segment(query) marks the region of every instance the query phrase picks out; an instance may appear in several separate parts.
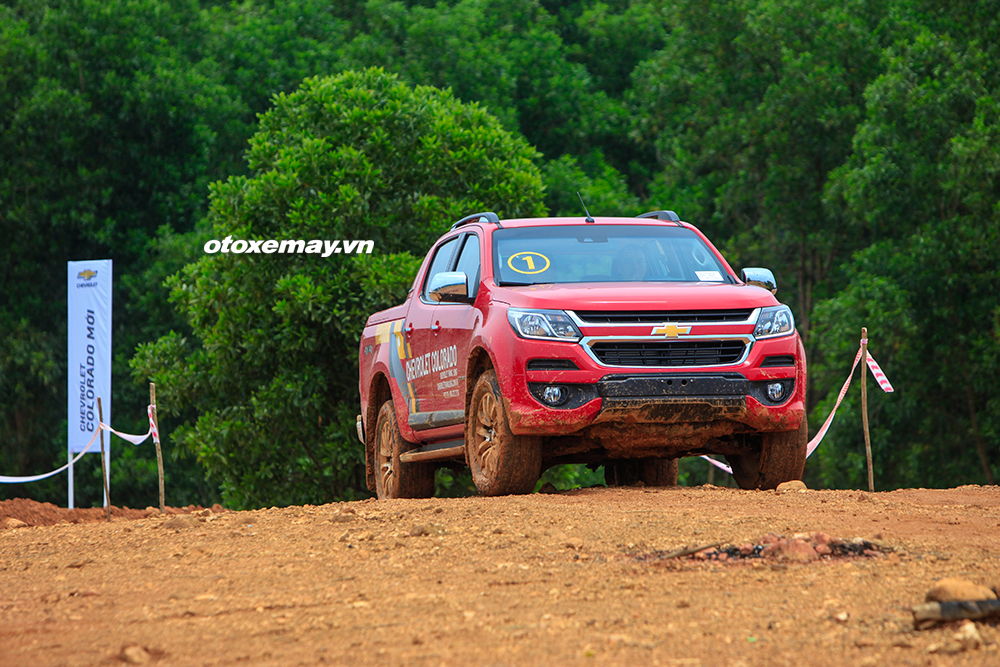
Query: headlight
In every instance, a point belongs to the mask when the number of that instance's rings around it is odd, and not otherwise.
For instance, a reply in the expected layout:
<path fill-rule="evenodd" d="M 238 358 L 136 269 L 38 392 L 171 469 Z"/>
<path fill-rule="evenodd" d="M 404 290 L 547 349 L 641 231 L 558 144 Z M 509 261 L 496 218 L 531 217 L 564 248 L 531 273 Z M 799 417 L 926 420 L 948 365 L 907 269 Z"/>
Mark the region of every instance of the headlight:
<path fill-rule="evenodd" d="M 516 334 L 522 338 L 557 340 L 576 342 L 582 338 L 582 334 L 565 312 L 556 310 L 531 310 L 511 308 L 507 312 L 509 321 Z"/>
<path fill-rule="evenodd" d="M 794 331 L 794 318 L 789 308 L 784 305 L 763 308 L 759 314 L 754 332 L 754 337 L 758 339 L 787 335 Z"/>

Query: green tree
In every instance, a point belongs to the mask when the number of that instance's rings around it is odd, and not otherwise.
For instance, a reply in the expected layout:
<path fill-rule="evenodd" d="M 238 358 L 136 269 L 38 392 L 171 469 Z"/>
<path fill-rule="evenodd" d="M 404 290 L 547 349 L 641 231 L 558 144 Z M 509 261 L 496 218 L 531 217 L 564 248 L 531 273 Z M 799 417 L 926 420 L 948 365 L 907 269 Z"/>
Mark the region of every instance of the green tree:
<path fill-rule="evenodd" d="M 854 130 L 863 117 L 865 85 L 879 74 L 886 3 L 860 1 L 845 3 L 820 0 L 731 0 L 712 3 L 711 12 L 700 2 L 678 2 L 669 14 L 670 36 L 664 49 L 637 69 L 631 98 L 636 106 L 635 134 L 654 148 L 664 168 L 651 186 L 650 207 L 673 207 L 684 218 L 700 225 L 721 243 L 734 265 L 763 263 L 774 270 L 785 298 L 795 310 L 799 329 L 808 339 L 815 294 L 825 295 L 830 288 L 826 282 L 844 254 L 853 250 L 839 220 L 824 207 L 823 195 L 828 175 L 849 157 Z"/>
<path fill-rule="evenodd" d="M 581 196 L 592 215 L 623 216 L 634 216 L 645 212 L 639 198 L 630 192 L 625 177 L 607 163 L 600 152 L 578 159 L 566 154 L 559 159 L 546 162 L 542 168 L 546 190 L 545 203 L 551 215 L 566 216 L 582 216 L 584 212 L 580 200 Z"/>
<path fill-rule="evenodd" d="M 66 260 L 112 257 L 116 273 L 113 383 L 116 425 L 125 430 L 144 429 L 145 390 L 122 381 L 128 377 L 127 357 L 151 327 L 151 314 L 135 308 L 136 288 L 145 294 L 149 286 L 133 279 L 145 269 L 159 228 L 188 232 L 204 211 L 206 184 L 219 177 L 216 144 L 219 133 L 239 111 L 232 95 L 217 77 L 217 67 L 199 55 L 203 34 L 197 2 L 56 0 L 12 2 L 0 7 L 0 164 L 0 234 L 4 239 L 0 268 L 4 289 L 0 299 L 0 322 L 4 322 L 0 343 L 0 368 L 16 377 L 0 404 L 0 457 L 5 475 L 46 472 L 65 461 L 65 328 Z M 0 494 L 12 493 L 62 501 L 65 487 L 62 478 L 30 486 L 1 488 Z M 100 480 L 84 473 L 77 486 L 82 502 L 99 501 Z M 188 493 L 183 479 L 176 480 L 177 499 Z M 150 490 L 143 505 L 155 499 L 155 475 Z"/>
<path fill-rule="evenodd" d="M 199 418 L 175 431 L 175 439 L 194 453 L 223 489 L 227 502 L 241 507 L 327 501 L 366 494 L 361 448 L 354 431 L 358 392 L 357 345 L 364 322 L 371 313 L 402 301 L 426 249 L 455 219 L 472 211 L 491 209 L 506 217 L 542 214 L 542 180 L 533 162 L 537 153 L 476 104 L 460 104 L 451 94 L 429 87 L 412 88 L 379 69 L 308 79 L 296 93 L 278 96 L 249 145 L 249 177 L 233 177 L 212 187 L 209 219 L 214 239 L 372 239 L 375 254 L 352 256 L 210 254 L 171 277 L 172 299 L 195 331 L 191 339 L 172 333 L 141 347 L 132 363 L 137 377 L 154 377 L 170 412 L 194 408 Z"/>
<path fill-rule="evenodd" d="M 555 19 L 534 0 L 462 0 L 425 7 L 384 0 L 369 0 L 365 6 L 366 20 L 344 50 L 346 61 L 354 67 L 383 66 L 412 83 L 448 88 L 460 99 L 482 103 L 511 130 L 519 131 L 544 155 L 554 159 L 565 153 L 584 155 L 617 142 L 627 127 L 627 114 L 622 104 L 595 86 L 585 66 L 570 59 L 571 49 L 561 39 Z"/>
<path fill-rule="evenodd" d="M 993 381 L 1000 369 L 1000 167 L 1000 106 L 996 89 L 990 86 L 996 67 L 975 44 L 964 45 L 925 29 L 889 52 L 889 70 L 870 85 L 866 93 L 868 114 L 855 138 L 853 158 L 832 178 L 827 197 L 872 243 L 848 264 L 846 287 L 817 308 L 825 359 L 847 359 L 862 324 L 868 326 L 877 357 L 898 390 L 891 398 L 877 401 L 873 417 L 873 447 L 880 486 L 946 486 L 961 480 L 994 484 L 1000 473 L 1000 392 Z M 843 408 L 820 453 L 815 474 L 827 485 L 856 485 L 865 472 L 857 397 Z"/>
<path fill-rule="evenodd" d="M 272 0 L 244 0 L 234 3 L 221 3 L 201 9 L 200 20 L 205 30 L 203 39 L 198 45 L 208 59 L 217 64 L 220 78 L 238 99 L 241 109 L 218 139 L 230 161 L 225 164 L 225 174 L 244 173 L 243 151 L 257 124 L 257 115 L 268 110 L 274 95 L 293 91 L 306 77 L 327 75 L 343 69 L 342 52 L 351 30 L 349 20 L 337 14 L 345 7 L 318 0 L 299 0 L 279 2 Z"/>

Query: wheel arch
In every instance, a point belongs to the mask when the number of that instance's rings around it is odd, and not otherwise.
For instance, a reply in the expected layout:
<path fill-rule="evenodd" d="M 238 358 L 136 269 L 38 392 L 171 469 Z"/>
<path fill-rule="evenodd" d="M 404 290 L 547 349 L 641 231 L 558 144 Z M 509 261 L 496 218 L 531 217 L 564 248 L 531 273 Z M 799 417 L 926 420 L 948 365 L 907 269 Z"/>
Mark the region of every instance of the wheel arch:
<path fill-rule="evenodd" d="M 464 403 L 464 413 L 467 419 L 470 411 L 472 396 L 477 382 L 480 376 L 486 371 L 494 368 L 493 360 L 485 348 L 481 347 L 475 347 L 470 353 L 467 359 L 466 366 L 466 379 Z"/>
<path fill-rule="evenodd" d="M 392 400 L 391 388 L 387 377 L 382 373 L 376 373 L 372 380 L 368 395 L 369 399 L 365 417 L 365 454 L 366 484 L 371 492 L 375 492 L 376 488 L 374 455 L 375 435 L 379 410 L 384 403 Z"/>

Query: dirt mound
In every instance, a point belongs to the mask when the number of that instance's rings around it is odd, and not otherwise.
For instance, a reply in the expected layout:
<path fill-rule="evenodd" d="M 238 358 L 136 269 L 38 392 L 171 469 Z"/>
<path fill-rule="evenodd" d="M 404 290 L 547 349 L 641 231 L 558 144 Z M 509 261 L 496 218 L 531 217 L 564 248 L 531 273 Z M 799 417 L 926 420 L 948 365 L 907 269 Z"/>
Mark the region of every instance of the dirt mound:
<path fill-rule="evenodd" d="M 32 500 L 19 498 L 0 501 L 0 529 L 6 527 L 9 519 L 14 519 L 28 526 L 51 526 L 65 523 L 74 524 L 94 523 L 108 520 L 106 508 L 63 508 L 51 503 L 42 503 Z M 113 519 L 122 519 L 137 520 L 160 514 L 158 508 L 135 509 L 111 506 L 111 515 Z M 167 515 L 189 514 L 207 509 L 200 506 L 190 505 L 182 508 L 165 507 Z M 217 504 L 210 509 L 214 514 L 228 511 Z"/>

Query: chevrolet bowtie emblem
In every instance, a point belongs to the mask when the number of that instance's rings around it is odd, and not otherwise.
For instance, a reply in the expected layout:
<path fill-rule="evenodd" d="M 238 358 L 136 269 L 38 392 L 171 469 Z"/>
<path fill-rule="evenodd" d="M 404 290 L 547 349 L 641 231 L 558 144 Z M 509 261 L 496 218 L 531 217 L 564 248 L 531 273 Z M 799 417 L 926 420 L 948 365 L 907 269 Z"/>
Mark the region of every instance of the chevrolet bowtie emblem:
<path fill-rule="evenodd" d="M 678 326 L 674 324 L 666 323 L 664 325 L 653 328 L 651 335 L 662 335 L 668 338 L 676 338 L 679 336 L 689 334 L 691 330 L 691 326 Z"/>
<path fill-rule="evenodd" d="M 97 275 L 97 272 L 88 269 L 78 273 L 78 279 L 89 280 Z"/>

